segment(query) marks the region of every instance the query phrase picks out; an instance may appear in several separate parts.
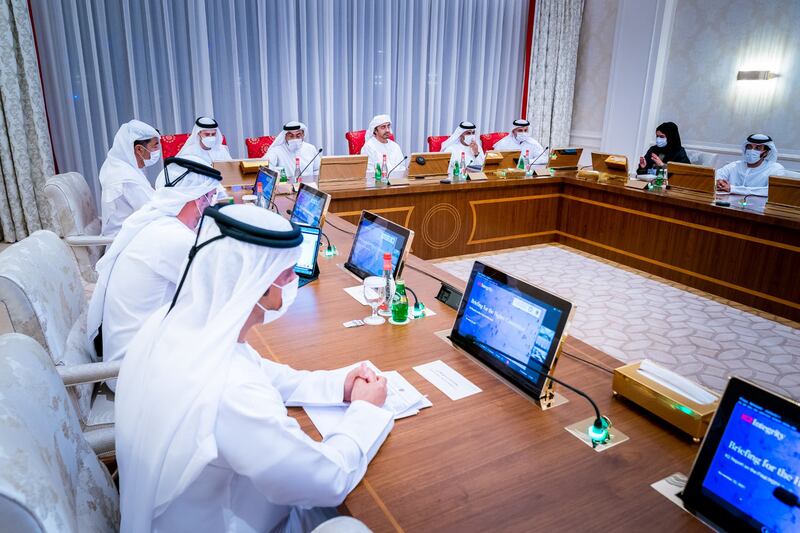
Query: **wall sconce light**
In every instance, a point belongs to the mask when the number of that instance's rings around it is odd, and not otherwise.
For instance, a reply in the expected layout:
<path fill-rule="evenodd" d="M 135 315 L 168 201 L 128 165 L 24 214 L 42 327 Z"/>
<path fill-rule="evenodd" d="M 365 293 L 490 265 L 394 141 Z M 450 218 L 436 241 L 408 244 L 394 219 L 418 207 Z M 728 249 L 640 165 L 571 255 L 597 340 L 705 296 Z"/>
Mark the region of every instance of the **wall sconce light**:
<path fill-rule="evenodd" d="M 738 71 L 737 76 L 737 81 L 746 80 L 753 80 L 760 81 L 774 79 L 780 75 L 770 71 L 764 70 L 750 70 L 748 71 Z"/>

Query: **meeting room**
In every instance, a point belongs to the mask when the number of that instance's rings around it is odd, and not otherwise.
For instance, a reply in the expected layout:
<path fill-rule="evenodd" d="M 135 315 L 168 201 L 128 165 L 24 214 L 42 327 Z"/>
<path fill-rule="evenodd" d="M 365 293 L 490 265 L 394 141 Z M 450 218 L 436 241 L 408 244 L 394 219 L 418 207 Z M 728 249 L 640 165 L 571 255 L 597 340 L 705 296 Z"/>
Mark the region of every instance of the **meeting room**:
<path fill-rule="evenodd" d="M 800 31 L 800 0 L 0 0 L 0 533 L 271 532 L 314 533 L 457 532 L 800 531 Z"/>

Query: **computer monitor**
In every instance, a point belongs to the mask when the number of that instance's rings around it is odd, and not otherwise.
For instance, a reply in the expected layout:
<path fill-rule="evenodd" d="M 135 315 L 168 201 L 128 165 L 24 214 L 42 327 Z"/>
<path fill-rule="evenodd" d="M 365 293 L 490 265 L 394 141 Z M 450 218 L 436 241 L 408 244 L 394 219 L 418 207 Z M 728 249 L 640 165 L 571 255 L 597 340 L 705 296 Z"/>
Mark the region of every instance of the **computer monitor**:
<path fill-rule="evenodd" d="M 318 254 L 321 236 L 321 231 L 319 227 L 305 226 L 300 227 L 303 239 L 301 246 L 301 255 L 293 269 L 299 278 L 299 286 L 302 286 L 317 278 L 319 273 L 317 264 Z"/>
<path fill-rule="evenodd" d="M 301 226 L 310 226 L 321 227 L 324 223 L 324 219 L 330 203 L 331 197 L 330 195 L 306 183 L 300 183 L 295 202 L 291 214 L 290 221 Z"/>
<path fill-rule="evenodd" d="M 800 496 L 800 405 L 796 402 L 768 391 L 743 379 L 731 377 L 702 445 L 697 455 L 682 496 L 685 508 L 721 531 L 797 531 L 800 526 L 800 508 L 797 503 Z"/>
<path fill-rule="evenodd" d="M 265 201 L 265 205 L 269 206 L 273 196 L 276 185 L 279 179 L 277 172 L 266 167 L 261 167 L 258 172 L 253 187 L 253 193 L 256 194 L 257 192 L 258 183 L 261 183 L 263 187 L 263 194 Z"/>
<path fill-rule="evenodd" d="M 551 373 L 554 368 L 560 342 L 572 308 L 571 303 L 492 267 L 476 261 L 474 265 L 450 335 L 451 342 L 487 366 L 520 390 L 540 402 L 548 388 L 548 379 L 538 372 Z"/>
<path fill-rule="evenodd" d="M 402 265 L 410 247 L 414 234 L 410 229 L 403 227 L 373 213 L 362 211 L 348 260 L 343 267 L 362 279 L 371 276 L 381 276 L 383 271 L 383 255 L 387 252 L 391 253 L 391 257 L 394 277 L 398 276 L 402 270 Z"/>

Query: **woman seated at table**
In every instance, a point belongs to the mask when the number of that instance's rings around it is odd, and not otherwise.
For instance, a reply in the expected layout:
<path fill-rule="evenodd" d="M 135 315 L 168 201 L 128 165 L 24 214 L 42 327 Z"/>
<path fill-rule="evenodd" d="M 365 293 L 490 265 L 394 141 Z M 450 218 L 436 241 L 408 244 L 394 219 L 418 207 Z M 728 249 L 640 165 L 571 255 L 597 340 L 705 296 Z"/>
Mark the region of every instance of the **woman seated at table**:
<path fill-rule="evenodd" d="M 655 173 L 659 168 L 666 168 L 668 162 L 691 163 L 682 145 L 677 125 L 672 122 L 665 122 L 658 126 L 656 130 L 656 141 L 655 145 L 651 146 L 643 157 L 640 157 L 638 171 L 639 174 Z"/>

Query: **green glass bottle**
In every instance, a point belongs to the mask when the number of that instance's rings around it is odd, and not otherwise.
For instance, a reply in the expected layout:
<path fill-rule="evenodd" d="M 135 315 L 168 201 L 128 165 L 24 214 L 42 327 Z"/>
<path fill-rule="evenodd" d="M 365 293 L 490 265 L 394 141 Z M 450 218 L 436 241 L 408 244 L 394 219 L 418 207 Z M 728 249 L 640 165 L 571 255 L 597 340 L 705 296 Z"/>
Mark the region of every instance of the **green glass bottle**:
<path fill-rule="evenodd" d="M 397 279 L 395 283 L 395 293 L 392 302 L 392 317 L 391 322 L 394 324 L 405 324 L 408 320 L 408 299 L 406 294 L 405 283 L 403 280 Z"/>
<path fill-rule="evenodd" d="M 453 171 L 453 181 L 459 181 L 461 176 L 461 169 L 458 161 L 457 160 L 454 164 Z"/>
<path fill-rule="evenodd" d="M 288 181 L 287 175 L 286 174 L 285 169 L 281 168 L 280 178 L 280 182 L 284 183 Z"/>
<path fill-rule="evenodd" d="M 665 177 L 665 171 L 662 167 L 657 170 L 656 178 L 653 182 L 653 188 L 656 190 L 661 190 L 664 185 Z"/>
<path fill-rule="evenodd" d="M 380 163 L 376 163 L 375 167 L 374 178 L 376 183 L 380 183 L 382 179 L 382 171 Z"/>

